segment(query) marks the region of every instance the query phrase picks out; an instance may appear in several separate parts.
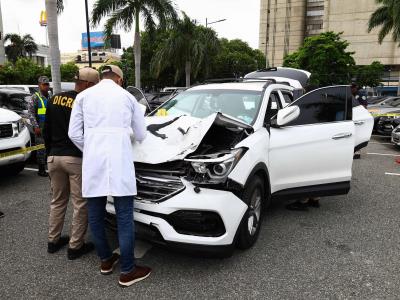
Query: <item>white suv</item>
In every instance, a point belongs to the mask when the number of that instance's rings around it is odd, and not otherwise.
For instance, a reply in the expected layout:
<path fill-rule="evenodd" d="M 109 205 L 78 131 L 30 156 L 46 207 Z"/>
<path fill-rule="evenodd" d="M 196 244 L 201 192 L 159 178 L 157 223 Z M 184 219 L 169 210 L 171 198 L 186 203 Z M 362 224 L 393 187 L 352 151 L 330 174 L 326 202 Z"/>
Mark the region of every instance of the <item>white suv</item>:
<path fill-rule="evenodd" d="M 11 110 L 0 108 L 0 154 L 16 150 L 19 150 L 30 146 L 30 135 L 28 129 L 20 116 Z M 26 160 L 30 157 L 30 153 L 24 153 L 0 158 L 0 171 L 6 174 L 14 175 L 19 173 L 24 169 Z"/>
<path fill-rule="evenodd" d="M 294 88 L 286 83 L 282 84 L 272 80 L 250 80 L 243 82 L 202 85 L 191 88 L 169 100 L 146 118 L 148 135 L 142 144 L 135 143 L 133 147 L 137 180 L 138 194 L 135 199 L 135 212 L 134 217 L 138 234 L 159 243 L 202 251 L 230 254 L 235 246 L 244 249 L 251 247 L 257 239 L 265 210 L 272 199 L 283 199 L 347 194 L 350 188 L 354 148 L 367 144 L 372 132 L 373 118 L 365 109 L 356 117 L 352 111 L 358 112 L 358 105 L 354 109 L 349 86 L 335 86 L 315 90 L 293 101 Z M 115 213 L 110 197 L 106 208 L 111 215 Z M 355 126 L 354 117 L 360 122 Z"/>

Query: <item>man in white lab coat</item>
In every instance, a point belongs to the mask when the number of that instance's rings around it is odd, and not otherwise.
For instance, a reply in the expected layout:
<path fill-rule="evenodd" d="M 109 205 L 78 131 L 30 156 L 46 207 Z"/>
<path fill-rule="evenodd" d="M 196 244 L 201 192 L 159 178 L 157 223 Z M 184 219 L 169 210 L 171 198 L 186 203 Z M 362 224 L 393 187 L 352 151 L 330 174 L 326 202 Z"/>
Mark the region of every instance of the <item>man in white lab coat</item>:
<path fill-rule="evenodd" d="M 114 267 L 120 259 L 121 265 L 121 274 L 119 280 L 120 286 L 128 286 L 149 276 L 152 269 L 135 265 L 134 256 L 134 247 L 133 196 L 137 194 L 135 172 L 133 163 L 132 140 L 139 142 L 144 140 L 146 133 L 145 121 L 140 105 L 133 96 L 121 87 L 123 80 L 123 74 L 120 67 L 109 65 L 104 67 L 101 73 L 102 79 L 97 85 L 84 91 L 77 96 L 72 111 L 69 129 L 69 136 L 76 146 L 83 151 L 82 180 L 82 194 L 88 201 L 89 223 L 98 255 L 101 260 L 101 274 L 107 275 L 112 273 Z M 112 252 L 106 239 L 104 226 L 105 209 L 108 196 L 113 196 L 118 228 L 118 237 L 121 255 Z"/>

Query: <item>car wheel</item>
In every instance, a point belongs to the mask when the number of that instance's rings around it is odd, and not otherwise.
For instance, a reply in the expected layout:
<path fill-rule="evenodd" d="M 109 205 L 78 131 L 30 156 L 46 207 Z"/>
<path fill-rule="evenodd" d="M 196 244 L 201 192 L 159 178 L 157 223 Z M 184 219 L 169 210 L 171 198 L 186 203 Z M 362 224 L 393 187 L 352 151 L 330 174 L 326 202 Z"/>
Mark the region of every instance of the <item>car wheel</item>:
<path fill-rule="evenodd" d="M 24 170 L 25 166 L 25 162 L 20 162 L 22 163 L 17 163 L 10 165 L 6 167 L 6 174 L 14 176 L 17 175 Z"/>
<path fill-rule="evenodd" d="M 238 234 L 237 247 L 241 249 L 247 249 L 254 245 L 258 237 L 260 230 L 264 212 L 265 202 L 265 186 L 261 178 L 256 175 L 253 179 L 245 189 L 242 198 L 248 206 L 248 208 L 242 219 L 239 229 Z"/>

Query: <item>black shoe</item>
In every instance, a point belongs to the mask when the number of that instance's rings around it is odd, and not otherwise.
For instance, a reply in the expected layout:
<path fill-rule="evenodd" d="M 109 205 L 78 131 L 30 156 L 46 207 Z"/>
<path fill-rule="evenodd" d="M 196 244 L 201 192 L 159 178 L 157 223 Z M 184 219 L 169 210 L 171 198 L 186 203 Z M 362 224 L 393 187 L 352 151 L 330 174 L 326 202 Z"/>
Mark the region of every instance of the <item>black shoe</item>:
<path fill-rule="evenodd" d="M 309 206 L 308 202 L 302 203 L 304 202 L 297 201 L 286 205 L 286 209 L 290 210 L 299 211 L 307 211 Z"/>
<path fill-rule="evenodd" d="M 4 217 L 4 213 L 0 211 L 0 218 L 3 218 Z"/>
<path fill-rule="evenodd" d="M 361 158 L 361 154 L 359 154 L 357 153 L 353 155 L 353 159 L 360 159 Z"/>
<path fill-rule="evenodd" d="M 94 244 L 90 242 L 86 243 L 85 243 L 78 249 L 74 249 L 68 248 L 67 256 L 69 260 L 73 260 L 77 259 L 83 255 L 88 253 L 94 250 Z"/>
<path fill-rule="evenodd" d="M 59 240 L 55 243 L 53 242 L 48 242 L 48 253 L 54 253 L 58 251 L 63 247 L 69 243 L 69 237 L 67 236 L 61 236 Z"/>

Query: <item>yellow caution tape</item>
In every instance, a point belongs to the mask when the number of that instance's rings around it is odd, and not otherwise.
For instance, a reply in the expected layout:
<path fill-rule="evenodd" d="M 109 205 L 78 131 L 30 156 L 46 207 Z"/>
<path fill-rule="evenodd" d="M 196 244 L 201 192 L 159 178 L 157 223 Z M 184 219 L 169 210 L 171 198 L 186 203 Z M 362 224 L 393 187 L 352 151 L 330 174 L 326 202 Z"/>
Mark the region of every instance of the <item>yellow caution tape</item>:
<path fill-rule="evenodd" d="M 400 113 L 395 113 L 383 114 L 385 113 L 381 114 L 371 113 L 372 116 L 377 117 L 382 117 L 386 116 L 387 117 L 391 117 L 400 116 Z"/>
<path fill-rule="evenodd" d="M 39 145 L 28 147 L 23 148 L 16 150 L 0 153 L 0 159 L 3 158 L 20 154 L 24 154 L 28 152 L 36 151 L 38 150 L 45 149 L 45 145 L 43 144 L 39 144 Z"/>

